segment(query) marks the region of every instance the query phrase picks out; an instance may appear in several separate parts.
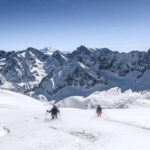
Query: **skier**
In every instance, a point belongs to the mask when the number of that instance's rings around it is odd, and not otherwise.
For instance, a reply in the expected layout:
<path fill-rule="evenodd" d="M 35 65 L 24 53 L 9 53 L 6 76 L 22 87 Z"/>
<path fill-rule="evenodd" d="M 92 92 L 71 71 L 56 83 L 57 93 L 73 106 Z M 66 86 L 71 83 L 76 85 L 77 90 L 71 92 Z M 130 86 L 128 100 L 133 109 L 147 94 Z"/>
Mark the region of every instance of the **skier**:
<path fill-rule="evenodd" d="M 52 119 L 57 119 L 57 114 L 60 113 L 60 112 L 57 106 L 55 105 L 52 106 L 54 107 L 50 110 L 47 110 L 48 113 L 52 113 L 51 114 Z"/>
<path fill-rule="evenodd" d="M 102 113 L 102 109 L 100 105 L 98 105 L 96 110 L 97 116 L 98 117 L 100 117 Z"/>

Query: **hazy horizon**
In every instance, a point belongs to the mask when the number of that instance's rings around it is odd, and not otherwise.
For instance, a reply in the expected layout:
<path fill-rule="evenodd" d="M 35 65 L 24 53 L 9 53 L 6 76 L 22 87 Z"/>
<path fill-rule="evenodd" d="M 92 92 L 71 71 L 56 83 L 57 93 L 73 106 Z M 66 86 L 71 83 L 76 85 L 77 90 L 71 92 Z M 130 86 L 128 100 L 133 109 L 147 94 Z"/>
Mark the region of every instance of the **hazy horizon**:
<path fill-rule="evenodd" d="M 56 49 L 58 48 L 54 49 L 53 47 L 48 47 L 38 48 L 31 46 L 27 47 L 23 49 L 14 49 L 10 50 L 0 49 L 1 52 L 1 50 L 8 51 L 21 51 L 26 50 L 31 47 L 32 48 L 36 48 L 34 49 L 41 50 L 47 48 L 49 48 L 53 50 L 58 50 L 62 52 L 72 52 L 78 48 L 78 47 L 83 46 L 84 46 L 89 49 L 100 49 L 107 48 L 112 51 L 116 51 L 121 53 L 125 53 L 123 52 L 128 53 L 134 51 L 140 51 L 138 52 L 142 51 L 140 52 L 144 51 L 147 52 L 150 48 L 146 50 L 135 50 L 137 49 L 133 50 L 119 51 L 120 50 L 111 49 L 108 47 L 88 47 L 85 45 L 80 45 L 75 48 L 71 50 L 70 50 Z"/>

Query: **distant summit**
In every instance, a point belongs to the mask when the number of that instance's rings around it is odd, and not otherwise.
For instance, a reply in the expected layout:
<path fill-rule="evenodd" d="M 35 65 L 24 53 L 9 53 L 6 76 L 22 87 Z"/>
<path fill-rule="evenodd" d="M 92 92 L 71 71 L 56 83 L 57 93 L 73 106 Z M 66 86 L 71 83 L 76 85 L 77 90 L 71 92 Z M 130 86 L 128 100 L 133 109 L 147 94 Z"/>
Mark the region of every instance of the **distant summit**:
<path fill-rule="evenodd" d="M 39 50 L 45 54 L 47 54 L 52 55 L 56 50 L 50 47 L 46 47 L 44 48 Z"/>

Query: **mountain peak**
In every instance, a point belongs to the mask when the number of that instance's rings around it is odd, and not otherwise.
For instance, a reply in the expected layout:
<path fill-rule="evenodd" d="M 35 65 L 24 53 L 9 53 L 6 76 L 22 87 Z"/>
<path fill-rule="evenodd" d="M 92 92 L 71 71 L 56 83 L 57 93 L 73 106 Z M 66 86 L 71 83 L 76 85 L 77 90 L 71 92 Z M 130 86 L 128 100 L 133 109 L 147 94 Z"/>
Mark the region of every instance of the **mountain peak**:
<path fill-rule="evenodd" d="M 81 47 L 78 47 L 76 51 L 84 52 L 85 53 L 89 53 L 89 49 L 83 45 L 79 46 Z"/>
<path fill-rule="evenodd" d="M 56 50 L 50 47 L 46 47 L 42 49 L 39 50 L 45 54 L 52 55 Z"/>
<path fill-rule="evenodd" d="M 76 56 L 89 55 L 90 54 L 90 50 L 86 47 L 82 45 L 81 46 L 76 49 L 76 50 L 71 53 L 72 56 Z"/>
<path fill-rule="evenodd" d="M 27 50 L 27 51 L 38 50 L 32 47 L 28 47 Z"/>

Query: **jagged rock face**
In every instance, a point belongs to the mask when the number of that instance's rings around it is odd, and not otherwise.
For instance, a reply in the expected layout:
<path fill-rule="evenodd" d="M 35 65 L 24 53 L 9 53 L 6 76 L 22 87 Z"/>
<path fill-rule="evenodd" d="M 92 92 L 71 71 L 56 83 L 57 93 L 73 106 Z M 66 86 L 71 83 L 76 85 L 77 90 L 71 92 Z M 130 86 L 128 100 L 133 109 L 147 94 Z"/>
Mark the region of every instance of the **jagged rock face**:
<path fill-rule="evenodd" d="M 0 85 L 3 85 L 3 82 L 0 78 Z"/>
<path fill-rule="evenodd" d="M 44 95 L 49 101 L 51 96 L 56 95 L 58 92 L 67 87 L 74 87 L 79 89 L 83 89 L 89 91 L 94 88 L 98 86 L 100 90 L 112 87 L 117 86 L 123 89 L 144 90 L 150 89 L 150 81 L 147 81 L 148 75 L 150 72 L 150 50 L 147 52 L 143 52 L 135 51 L 128 53 L 121 53 L 112 51 L 106 48 L 98 49 L 89 49 L 84 46 L 80 46 L 74 51 L 70 54 L 63 54 L 62 52 L 53 50 L 45 49 L 41 51 L 30 47 L 26 50 L 15 52 L 10 52 L 0 51 L 0 85 L 2 88 L 5 83 L 13 84 L 14 90 L 19 91 L 20 88 L 22 90 L 20 91 L 38 98 L 39 95 Z M 142 82 L 146 83 L 143 86 L 137 87 L 143 83 Z"/>
<path fill-rule="evenodd" d="M 14 51 L 10 52 L 6 52 L 2 50 L 0 50 L 0 59 L 12 57 L 10 56 L 13 55 L 15 52 Z"/>
<path fill-rule="evenodd" d="M 39 84 L 40 81 L 37 80 L 39 80 L 39 76 L 43 77 L 45 76 L 41 73 L 45 72 L 43 68 L 39 68 L 42 66 L 43 62 L 40 61 L 45 59 L 44 55 L 37 50 L 35 49 L 29 48 L 25 51 L 17 52 L 10 57 L 6 59 L 5 63 L 1 69 L 0 70 L 1 73 L 6 80 L 6 82 L 10 82 L 16 85 L 16 86 L 20 86 L 25 90 L 23 91 L 28 90 Z M 39 75 L 38 69 L 39 70 L 41 71 Z M 28 87 L 25 86 L 29 85 L 28 86 Z M 33 83 L 36 82 L 38 83 Z"/>
<path fill-rule="evenodd" d="M 72 54 L 72 58 L 76 59 L 76 60 L 81 62 L 90 67 L 93 67 L 93 64 L 96 65 L 96 69 L 99 70 L 109 70 L 112 72 L 118 73 L 121 76 L 125 76 L 131 71 L 138 71 L 142 73 L 150 67 L 149 62 L 150 61 L 148 53 L 135 51 L 128 53 L 122 53 L 114 52 L 106 48 L 100 49 L 98 49 L 94 51 L 89 51 L 89 53 L 85 52 L 84 54 L 82 50 L 80 51 L 83 53 L 79 53 L 79 49 L 81 48 L 77 48 L 79 56 L 77 55 L 76 54 L 73 58 L 73 52 Z"/>
<path fill-rule="evenodd" d="M 45 96 L 48 97 L 56 93 L 60 90 L 67 86 L 81 87 L 82 88 L 86 89 L 90 88 L 95 85 L 99 83 L 100 83 L 104 84 L 105 80 L 100 77 L 102 76 L 95 76 L 94 73 L 90 72 L 89 68 L 88 68 L 82 64 L 76 61 L 72 61 L 74 62 L 69 62 L 61 67 L 52 72 L 47 76 L 44 78 L 43 79 L 39 85 L 39 87 L 35 90 L 35 94 L 33 95 L 39 95 L 44 93 Z"/>
<path fill-rule="evenodd" d="M 139 52 L 135 51 L 133 52 L 132 52 L 124 54 L 117 54 L 117 55 L 114 60 L 113 65 L 111 70 L 114 72 L 116 72 L 121 76 L 125 76 L 129 73 L 135 71 L 137 71 L 142 74 L 149 68 L 147 56 L 147 53 L 145 52 Z"/>
<path fill-rule="evenodd" d="M 76 49 L 78 50 L 73 51 L 71 55 L 73 57 L 80 57 L 89 56 L 90 54 L 90 53 L 89 49 L 84 46 L 81 46 Z"/>
<path fill-rule="evenodd" d="M 1 50 L 0 53 L 0 59 L 5 58 L 7 56 L 7 52 Z"/>
<path fill-rule="evenodd" d="M 1 70 L 2 74 L 6 79 L 7 80 L 11 82 L 19 83 L 22 82 L 28 82 L 34 80 L 35 80 L 33 73 L 31 73 L 32 66 L 35 64 L 36 57 L 32 57 L 34 56 L 32 54 L 28 52 L 28 50 L 25 52 L 20 53 L 22 54 L 17 53 L 12 57 L 6 61 L 6 63 Z"/>

